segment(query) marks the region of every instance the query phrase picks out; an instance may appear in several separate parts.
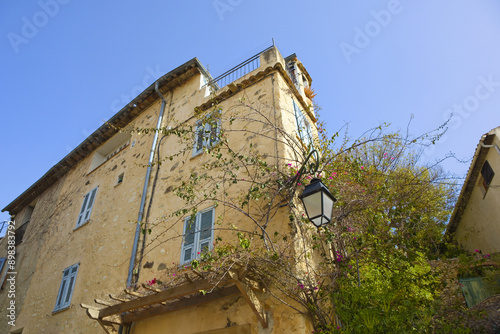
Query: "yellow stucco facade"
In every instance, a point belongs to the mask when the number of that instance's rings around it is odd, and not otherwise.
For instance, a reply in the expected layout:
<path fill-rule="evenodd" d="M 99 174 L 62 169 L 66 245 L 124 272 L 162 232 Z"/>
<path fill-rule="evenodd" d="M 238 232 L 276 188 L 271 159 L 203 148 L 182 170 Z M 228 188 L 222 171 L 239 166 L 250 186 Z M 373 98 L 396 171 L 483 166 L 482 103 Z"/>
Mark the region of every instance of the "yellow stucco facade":
<path fill-rule="evenodd" d="M 498 174 L 500 170 L 500 127 L 497 127 L 482 137 L 476 151 L 470 168 L 448 228 L 448 233 L 452 233 L 458 242 L 466 249 L 473 252 L 480 251 L 484 254 L 490 254 L 500 252 L 500 178 Z"/>
<path fill-rule="evenodd" d="M 173 212 L 186 206 L 186 202 L 175 194 L 175 188 L 194 173 L 212 175 L 218 171 L 202 168 L 214 158 L 189 141 L 173 136 L 159 135 L 153 152 L 155 160 L 172 157 L 152 166 L 144 199 L 143 219 L 151 233 L 139 233 L 133 269 L 129 268 L 148 165 L 159 115 L 163 109 L 162 129 L 173 130 L 184 124 L 197 126 L 196 112 L 205 112 L 212 107 L 210 90 L 205 84 L 212 79 L 196 58 L 165 75 L 126 106 L 26 191 L 4 209 L 10 212 L 19 228 L 26 222 L 24 235 L 15 242 L 15 275 L 10 275 L 6 264 L 0 276 L 4 284 L 0 294 L 0 306 L 3 311 L 15 300 L 15 326 L 0 321 L 0 333 L 104 333 L 120 329 L 120 321 L 102 324 L 79 305 L 91 305 L 127 288 L 127 279 L 131 277 L 140 285 L 160 276 L 170 266 L 188 266 L 190 257 L 196 258 L 201 247 L 211 247 L 217 238 L 230 241 L 235 237 L 229 226 L 235 226 L 240 230 L 257 231 L 255 224 L 239 211 L 209 200 L 198 202 L 196 220 L 211 222 L 209 244 L 203 244 L 201 233 L 197 235 L 192 249 L 185 240 L 188 213 L 172 217 Z M 267 162 L 279 168 L 286 161 L 296 161 L 296 147 L 287 144 L 287 138 L 300 142 L 296 109 L 300 108 L 305 124 L 311 125 L 309 136 L 317 136 L 312 102 L 304 95 L 304 86 L 310 85 L 310 77 L 295 56 L 284 59 L 276 48 L 272 47 L 258 55 L 256 68 L 216 91 L 220 113 L 219 126 L 234 149 L 243 154 L 251 147 Z M 124 323 L 123 333 L 180 333 L 184 334 L 197 333 L 311 333 L 312 328 L 307 318 L 287 306 L 263 290 L 247 291 L 241 287 L 211 302 L 202 302 Z M 284 233 L 291 230 L 287 209 L 283 209 L 269 224 L 268 231 Z M 249 186 L 243 183 L 223 196 L 228 201 L 236 201 Z M 0 241 L 0 257 L 8 258 L 9 236 Z M 8 297 L 11 276 L 15 276 L 15 298 Z M 196 191 L 200 194 L 211 185 L 200 183 Z M 266 319 L 265 327 L 258 317 L 259 309 Z M 234 171 L 244 181 L 246 171 Z M 164 106 L 155 88 L 164 96 Z M 294 76 L 289 70 L 290 64 L 294 66 Z"/>

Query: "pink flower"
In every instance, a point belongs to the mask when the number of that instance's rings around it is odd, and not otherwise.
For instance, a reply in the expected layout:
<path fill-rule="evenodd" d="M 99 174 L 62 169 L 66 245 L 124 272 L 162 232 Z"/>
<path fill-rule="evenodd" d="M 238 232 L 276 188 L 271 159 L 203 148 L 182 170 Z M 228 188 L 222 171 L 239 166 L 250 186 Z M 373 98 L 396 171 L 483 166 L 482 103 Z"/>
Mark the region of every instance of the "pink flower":
<path fill-rule="evenodd" d="M 477 249 L 473 250 L 476 252 L 481 252 Z"/>
<path fill-rule="evenodd" d="M 363 170 L 364 168 L 364 166 L 359 167 Z"/>

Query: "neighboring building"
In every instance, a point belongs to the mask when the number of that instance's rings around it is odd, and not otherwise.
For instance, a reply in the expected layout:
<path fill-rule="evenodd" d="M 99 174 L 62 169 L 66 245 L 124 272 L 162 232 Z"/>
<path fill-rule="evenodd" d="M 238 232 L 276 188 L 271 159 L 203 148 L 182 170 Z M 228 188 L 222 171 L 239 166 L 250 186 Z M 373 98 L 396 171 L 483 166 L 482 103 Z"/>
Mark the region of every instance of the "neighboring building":
<path fill-rule="evenodd" d="M 484 254 L 500 253 L 500 130 L 499 126 L 481 137 L 480 141 L 477 147 L 470 167 L 447 229 L 447 234 L 451 236 L 464 248 L 470 251 L 480 251 Z"/>
<path fill-rule="evenodd" d="M 211 248 L 217 237 L 231 238 L 224 228 L 234 223 L 243 229 L 256 229 L 242 215 L 207 200 L 197 207 L 197 214 L 192 216 L 188 212 L 173 218 L 172 213 L 187 204 L 172 191 L 192 174 L 212 173 L 201 166 L 215 159 L 203 149 L 218 144 L 223 128 L 224 134 L 244 154 L 251 147 L 278 168 L 289 159 L 296 160 L 294 148 L 284 143 L 281 133 L 288 133 L 303 148 L 317 135 L 311 100 L 305 95 L 304 88 L 310 86 L 311 78 L 295 55 L 283 58 L 275 47 L 270 47 L 219 78 L 213 79 L 196 57 L 161 77 L 92 134 L 23 193 L 4 208 L 15 220 L 15 275 L 3 264 L 8 256 L 8 236 L 0 241 L 0 278 L 3 285 L 0 291 L 0 309 L 5 310 L 15 301 L 15 327 L 0 322 L 0 333 L 149 333 L 249 333 L 304 333 L 313 331 L 308 319 L 270 296 L 236 271 L 211 293 L 201 296 L 199 290 L 211 290 L 213 284 L 196 276 L 189 268 L 184 272 L 185 282 L 179 286 L 159 292 L 152 286 L 149 294 L 129 292 L 129 297 L 119 297 L 117 290 L 150 281 L 171 265 L 188 266 L 204 249 Z M 164 132 L 174 131 L 186 123 L 194 128 L 195 134 L 189 145 L 174 136 L 163 136 Z M 272 220 L 269 230 L 291 231 L 288 211 L 284 210 Z M 211 87 L 213 87 L 221 108 L 210 112 L 212 105 Z M 9 296 L 9 286 L 15 276 L 15 296 Z M 204 122 L 195 116 L 204 111 L 211 120 Z M 248 119 L 253 111 L 260 121 L 251 123 Z M 226 196 L 239 196 L 237 188 Z M 166 130 L 160 133 L 150 129 L 161 128 Z M 137 221 L 148 222 L 147 228 Z M 500 166 L 497 157 L 493 166 Z M 173 158 L 153 163 L 165 157 Z"/>
<path fill-rule="evenodd" d="M 448 225 L 446 234 L 457 242 L 460 246 L 469 251 L 480 253 L 488 260 L 492 254 L 500 253 L 500 175 L 494 175 L 500 173 L 500 127 L 497 127 L 481 137 L 463 186 Z M 499 272 L 490 268 L 497 266 L 495 262 L 488 261 L 472 270 L 461 275 L 459 279 L 461 289 L 468 307 L 472 307 L 484 301 L 500 292 L 500 279 Z"/>

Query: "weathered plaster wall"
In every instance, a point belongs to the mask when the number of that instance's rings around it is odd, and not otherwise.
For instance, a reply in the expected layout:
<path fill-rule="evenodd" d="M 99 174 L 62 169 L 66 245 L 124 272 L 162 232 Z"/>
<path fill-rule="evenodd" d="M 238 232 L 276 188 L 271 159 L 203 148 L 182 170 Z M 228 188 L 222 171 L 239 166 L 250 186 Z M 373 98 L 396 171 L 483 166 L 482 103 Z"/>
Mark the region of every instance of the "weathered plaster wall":
<path fill-rule="evenodd" d="M 264 302 L 269 324 L 268 328 L 263 328 L 249 306 L 241 296 L 227 298 L 217 302 L 185 309 L 159 316 L 135 323 L 132 328 L 131 334 L 158 334 L 167 332 L 173 334 L 206 334 L 210 333 L 223 334 L 297 334 L 311 333 L 313 329 L 305 318 L 278 301 L 267 295 L 258 296 Z"/>

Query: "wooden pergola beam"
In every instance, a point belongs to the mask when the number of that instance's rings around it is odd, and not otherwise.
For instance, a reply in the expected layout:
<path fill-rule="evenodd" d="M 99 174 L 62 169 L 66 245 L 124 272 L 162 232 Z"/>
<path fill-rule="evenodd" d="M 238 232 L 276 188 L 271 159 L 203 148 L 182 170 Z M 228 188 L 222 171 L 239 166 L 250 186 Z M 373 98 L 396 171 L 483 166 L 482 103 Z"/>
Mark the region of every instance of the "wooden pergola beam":
<path fill-rule="evenodd" d="M 138 321 L 159 315 L 189 307 L 208 303 L 227 297 L 241 295 L 241 293 L 237 286 L 234 285 L 205 295 L 198 295 L 165 305 L 156 306 L 149 309 L 140 311 L 127 313 L 122 316 L 122 320 L 124 324 L 128 324 L 132 322 Z"/>
<path fill-rule="evenodd" d="M 229 271 L 229 274 L 236 284 L 236 285 L 251 308 L 257 317 L 263 328 L 267 328 L 268 326 L 267 316 L 258 298 L 252 290 L 248 285 L 239 280 L 238 273 L 235 271 Z"/>
<path fill-rule="evenodd" d="M 117 331 L 112 323 L 99 319 L 97 319 L 98 322 L 105 331 L 108 334 L 118 334 L 118 331 Z"/>
<path fill-rule="evenodd" d="M 201 280 L 191 283 L 187 283 L 175 288 L 156 293 L 142 297 L 126 302 L 112 306 L 107 307 L 99 310 L 99 318 L 102 318 L 147 306 L 160 303 L 170 299 L 178 298 L 187 295 L 195 293 L 201 290 L 207 290 L 213 288 L 216 284 L 207 280 Z M 223 286 L 231 282 L 231 280 L 223 280 L 216 285 Z"/>

